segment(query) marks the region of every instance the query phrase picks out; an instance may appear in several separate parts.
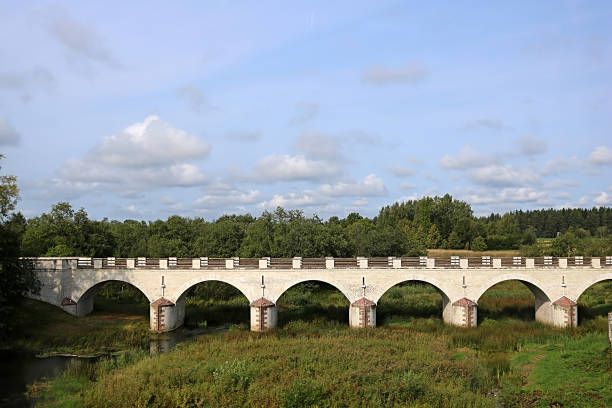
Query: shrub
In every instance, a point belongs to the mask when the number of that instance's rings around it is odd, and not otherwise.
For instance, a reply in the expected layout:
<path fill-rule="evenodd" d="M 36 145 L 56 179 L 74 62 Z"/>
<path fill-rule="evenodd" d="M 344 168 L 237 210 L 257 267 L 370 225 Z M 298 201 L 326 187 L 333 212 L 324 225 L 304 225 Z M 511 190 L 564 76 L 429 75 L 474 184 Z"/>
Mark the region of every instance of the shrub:
<path fill-rule="evenodd" d="M 326 398 L 326 390 L 320 383 L 315 380 L 307 378 L 298 378 L 287 388 L 281 396 L 282 406 L 286 408 L 302 408 L 319 406 Z"/>

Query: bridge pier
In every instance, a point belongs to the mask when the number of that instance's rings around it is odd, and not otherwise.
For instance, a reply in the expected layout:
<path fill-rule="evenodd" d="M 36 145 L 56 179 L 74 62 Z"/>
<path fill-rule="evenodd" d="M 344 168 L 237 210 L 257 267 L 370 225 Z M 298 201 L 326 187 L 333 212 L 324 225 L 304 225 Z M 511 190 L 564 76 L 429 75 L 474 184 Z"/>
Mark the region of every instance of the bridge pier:
<path fill-rule="evenodd" d="M 577 309 L 577 303 L 565 296 L 563 296 L 552 303 L 551 314 L 551 319 L 550 323 L 555 326 L 562 327 L 577 327 L 578 322 Z"/>
<path fill-rule="evenodd" d="M 376 327 L 376 303 L 375 303 L 363 297 L 353 303 L 352 303 L 349 309 L 349 321 L 350 327 L 357 328 L 361 328 Z"/>
<path fill-rule="evenodd" d="M 452 303 L 447 299 L 443 299 L 443 321 L 447 324 L 462 327 L 477 327 L 477 303 L 465 297 L 464 297 Z"/>
<path fill-rule="evenodd" d="M 277 326 L 277 308 L 275 304 L 267 299 L 261 297 L 250 304 L 251 327 L 251 331 L 264 331 L 272 329 Z"/>
<path fill-rule="evenodd" d="M 157 333 L 161 333 L 174 330 L 183 325 L 185 316 L 185 302 L 183 297 L 179 298 L 177 302 L 174 303 L 163 297 L 161 297 L 150 304 L 150 331 Z"/>

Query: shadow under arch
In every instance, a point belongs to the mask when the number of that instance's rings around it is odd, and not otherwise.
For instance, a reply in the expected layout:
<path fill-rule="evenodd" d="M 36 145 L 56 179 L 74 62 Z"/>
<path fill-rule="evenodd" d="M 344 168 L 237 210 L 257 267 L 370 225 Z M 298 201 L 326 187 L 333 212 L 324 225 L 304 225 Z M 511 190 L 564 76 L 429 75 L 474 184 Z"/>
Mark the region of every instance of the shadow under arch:
<path fill-rule="evenodd" d="M 176 298 L 170 300 L 174 300 L 177 303 L 182 300 L 184 300 L 184 295 L 192 288 L 197 285 L 207 282 L 219 282 L 224 283 L 233 287 L 239 291 L 249 300 L 249 296 L 245 290 L 235 283 L 228 280 L 221 279 L 217 278 L 213 279 L 209 278 L 196 278 L 185 283 L 181 287 L 176 293 Z"/>
<path fill-rule="evenodd" d="M 196 328 L 225 326 L 235 324 L 243 325 L 248 325 L 250 317 L 249 299 L 238 287 L 226 281 L 218 279 L 205 279 L 193 284 L 183 291 L 175 303 L 184 305 L 184 325 L 189 328 Z"/>
<path fill-rule="evenodd" d="M 399 281 L 387 288 L 377 300 L 377 320 L 383 325 L 398 323 L 405 323 L 407 319 L 416 318 L 428 318 L 435 317 L 442 320 L 445 308 L 450 304 L 450 299 L 444 291 L 433 283 L 426 280 L 414 278 Z"/>
<path fill-rule="evenodd" d="M 513 317 L 522 320 L 535 320 L 548 323 L 552 322 L 552 315 L 551 306 L 553 299 L 541 288 L 542 284 L 536 280 L 526 276 L 520 275 L 505 275 L 491 280 L 481 287 L 475 300 L 479 305 L 478 320 L 479 322 L 486 318 L 496 319 L 502 317 Z M 483 297 L 487 291 L 493 290 L 497 285 L 501 294 L 490 297 Z M 517 286 L 516 283 L 522 284 Z M 526 288 L 530 294 L 524 289 Z"/>
<path fill-rule="evenodd" d="M 110 284 L 114 286 L 109 290 L 102 297 L 109 299 L 109 304 L 104 305 L 104 309 L 115 313 L 120 312 L 122 305 L 129 305 L 142 304 L 142 310 L 138 309 L 138 314 L 147 314 L 148 306 L 152 300 L 146 295 L 145 291 L 140 288 L 134 283 L 118 279 L 105 279 L 98 282 L 83 292 L 78 298 L 76 304 L 76 315 L 80 316 L 84 316 L 94 311 L 95 304 L 95 300 L 100 291 L 107 288 Z M 124 293 L 124 286 L 128 287 L 130 293 Z M 134 309 L 129 312 L 133 313 Z"/>
<path fill-rule="evenodd" d="M 580 288 L 579 294 L 576 299 L 578 306 L 578 325 L 582 324 L 586 321 L 601 316 L 607 316 L 609 312 L 612 312 L 612 273 L 599 276 L 585 283 L 584 287 Z"/>
<path fill-rule="evenodd" d="M 292 283 L 284 288 L 276 300 L 276 304 L 278 309 L 278 322 L 281 327 L 293 321 L 305 321 L 324 320 L 328 322 L 335 322 L 343 324 L 348 324 L 350 302 L 348 296 L 340 289 L 335 285 L 324 280 L 318 279 L 304 279 Z"/>
<path fill-rule="evenodd" d="M 601 282 L 612 280 L 612 272 L 606 272 L 608 273 L 603 273 L 594 278 L 587 281 L 576 291 L 576 299 L 579 299 L 585 291 L 592 287 L 594 285 Z"/>

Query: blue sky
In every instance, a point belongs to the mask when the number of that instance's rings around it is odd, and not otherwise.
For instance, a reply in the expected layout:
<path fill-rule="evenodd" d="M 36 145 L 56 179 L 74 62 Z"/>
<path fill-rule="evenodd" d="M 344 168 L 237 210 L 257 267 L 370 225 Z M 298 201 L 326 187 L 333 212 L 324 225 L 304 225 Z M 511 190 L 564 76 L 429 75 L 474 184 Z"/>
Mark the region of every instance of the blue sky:
<path fill-rule="evenodd" d="M 612 206 L 612 4 L 608 2 L 448 2 L 431 5 L 423 2 L 181 2 L 116 2 L 20 1 L 0 4 L 0 152 L 5 155 L 3 171 L 18 176 L 23 196 L 18 208 L 28 216 L 36 216 L 58 201 L 69 201 L 76 207 L 84 207 L 92 217 L 155 219 L 177 214 L 211 219 L 226 213 L 259 213 L 279 205 L 326 217 L 354 212 L 373 217 L 381 206 L 402 200 L 447 193 L 471 203 L 477 215 L 516 209 Z"/>

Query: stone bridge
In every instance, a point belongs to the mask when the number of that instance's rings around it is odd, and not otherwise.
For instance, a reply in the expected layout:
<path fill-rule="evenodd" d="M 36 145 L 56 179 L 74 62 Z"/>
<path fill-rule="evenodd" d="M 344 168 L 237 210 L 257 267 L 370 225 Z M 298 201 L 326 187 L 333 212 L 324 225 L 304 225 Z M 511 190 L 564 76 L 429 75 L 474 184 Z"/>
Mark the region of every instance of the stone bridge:
<path fill-rule="evenodd" d="M 506 258 L 481 257 L 467 258 L 386 257 L 382 258 L 231 258 L 227 259 L 211 258 L 36 258 L 35 265 L 42 287 L 39 299 L 60 307 L 71 315 L 84 316 L 92 311 L 94 295 L 104 282 L 117 281 L 129 283 L 139 289 L 150 301 L 150 328 L 156 332 L 172 331 L 183 324 L 185 313 L 185 295 L 190 287 L 206 281 L 221 281 L 233 286 L 242 292 L 251 304 L 251 330 L 260 331 L 275 327 L 277 320 L 276 302 L 286 290 L 299 283 L 307 281 L 321 281 L 336 287 L 350 301 L 349 322 L 352 327 L 376 327 L 376 304 L 384 293 L 396 284 L 409 281 L 421 281 L 433 285 L 442 297 L 444 323 L 460 326 L 472 327 L 477 325 L 477 304 L 484 292 L 495 284 L 510 280 L 517 280 L 525 284 L 535 296 L 535 319 L 555 326 L 572 327 L 577 325 L 577 301 L 580 295 L 593 284 L 612 279 L 612 256 L 587 258 L 578 256 L 566 258 L 547 257 L 531 258 L 518 257 Z"/>

